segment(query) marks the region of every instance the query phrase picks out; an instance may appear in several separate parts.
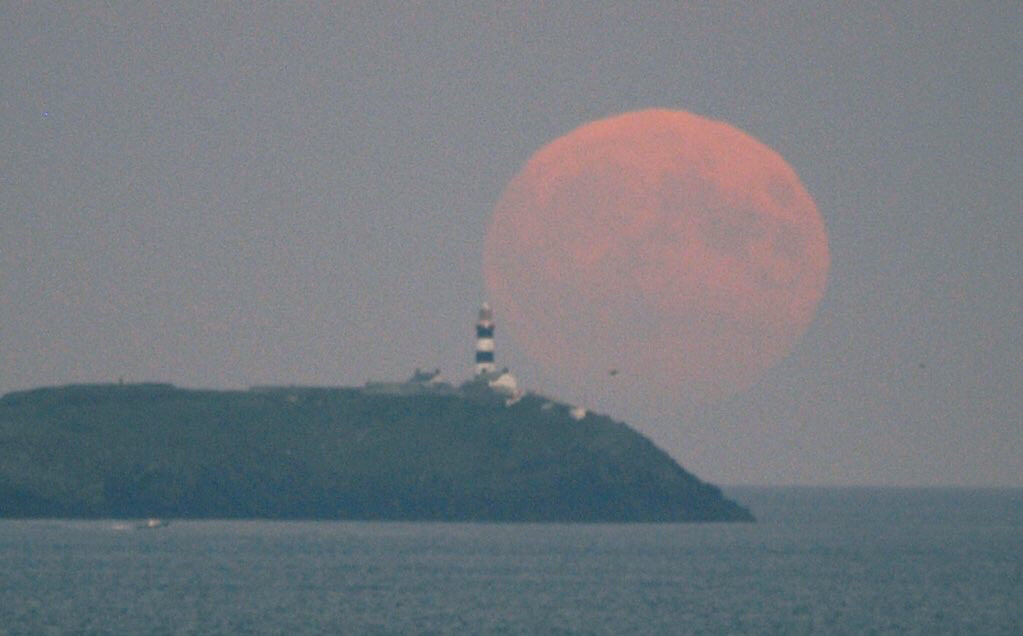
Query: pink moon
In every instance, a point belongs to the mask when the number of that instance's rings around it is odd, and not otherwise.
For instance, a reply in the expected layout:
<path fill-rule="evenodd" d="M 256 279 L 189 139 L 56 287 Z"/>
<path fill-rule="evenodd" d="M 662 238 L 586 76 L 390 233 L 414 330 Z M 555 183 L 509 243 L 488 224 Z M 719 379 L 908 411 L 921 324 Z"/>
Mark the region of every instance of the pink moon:
<path fill-rule="evenodd" d="M 494 209 L 485 244 L 484 278 L 500 323 L 525 353 L 544 371 L 578 387 L 606 385 L 611 375 L 622 389 L 698 402 L 716 401 L 747 389 L 784 358 L 807 330 L 826 286 L 830 258 L 826 229 L 815 204 L 793 169 L 776 151 L 731 125 L 682 111 L 645 109 L 587 123 L 539 149 L 510 182 Z"/>

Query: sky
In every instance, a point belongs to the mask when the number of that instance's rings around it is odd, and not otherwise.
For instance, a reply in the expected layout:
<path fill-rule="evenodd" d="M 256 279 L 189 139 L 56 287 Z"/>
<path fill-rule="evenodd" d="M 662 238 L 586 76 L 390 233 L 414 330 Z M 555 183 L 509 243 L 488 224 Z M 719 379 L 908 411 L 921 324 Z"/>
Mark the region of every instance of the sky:
<path fill-rule="evenodd" d="M 185 387 L 242 388 L 259 384 L 360 385 L 368 379 L 405 379 L 415 367 L 439 368 L 456 383 L 471 376 L 475 311 L 486 297 L 482 250 L 492 211 L 509 181 L 537 149 L 588 121 L 645 108 L 680 109 L 732 124 L 778 151 L 799 175 L 827 226 L 831 263 L 826 291 L 807 333 L 787 357 L 745 392 L 709 405 L 653 404 L 610 386 L 575 392 L 535 364 L 503 334 L 497 306 L 497 357 L 525 387 L 605 412 L 639 429 L 700 478 L 721 484 L 1022 486 L 1023 482 L 1023 86 L 1023 5 L 1016 3 L 656 3 L 67 3 L 5 2 L 0 14 L 0 392 L 77 382 L 164 381 Z"/>

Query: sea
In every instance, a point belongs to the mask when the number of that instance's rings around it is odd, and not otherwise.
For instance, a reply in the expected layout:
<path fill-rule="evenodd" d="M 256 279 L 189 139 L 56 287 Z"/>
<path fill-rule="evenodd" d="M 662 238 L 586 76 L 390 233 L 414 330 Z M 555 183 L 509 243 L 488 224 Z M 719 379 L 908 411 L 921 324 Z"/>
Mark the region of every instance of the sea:
<path fill-rule="evenodd" d="M 0 520 L 0 634 L 472 634 L 477 633 L 608 634 L 1023 634 L 1023 489 L 757 488 L 726 488 L 726 494 L 753 509 L 757 524 L 531 524 L 225 521 L 171 521 L 164 527 L 143 530 L 137 520 Z"/>

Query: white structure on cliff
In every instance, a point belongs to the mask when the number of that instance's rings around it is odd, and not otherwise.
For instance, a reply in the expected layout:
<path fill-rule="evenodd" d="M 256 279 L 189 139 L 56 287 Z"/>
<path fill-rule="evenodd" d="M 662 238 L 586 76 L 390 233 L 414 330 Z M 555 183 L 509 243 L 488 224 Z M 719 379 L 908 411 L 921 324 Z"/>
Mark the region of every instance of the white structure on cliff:
<path fill-rule="evenodd" d="M 504 396 L 506 405 L 513 404 L 523 397 L 524 391 L 519 388 L 516 379 L 506 368 L 498 372 L 495 362 L 495 351 L 494 338 L 495 324 L 491 307 L 486 302 L 480 307 L 476 328 L 475 367 L 475 381 L 480 383 L 485 382 L 489 389 Z"/>
<path fill-rule="evenodd" d="M 485 302 L 480 308 L 476 325 L 474 378 L 457 388 L 443 380 L 438 369 L 431 372 L 417 369 L 412 377 L 404 382 L 367 381 L 362 390 L 365 394 L 411 396 L 428 394 L 437 395 L 453 395 L 474 396 L 489 400 L 496 394 L 509 406 L 522 398 L 525 393 L 518 386 L 516 378 L 505 368 L 499 371 L 495 363 L 494 331 L 495 327 L 492 308 Z"/>

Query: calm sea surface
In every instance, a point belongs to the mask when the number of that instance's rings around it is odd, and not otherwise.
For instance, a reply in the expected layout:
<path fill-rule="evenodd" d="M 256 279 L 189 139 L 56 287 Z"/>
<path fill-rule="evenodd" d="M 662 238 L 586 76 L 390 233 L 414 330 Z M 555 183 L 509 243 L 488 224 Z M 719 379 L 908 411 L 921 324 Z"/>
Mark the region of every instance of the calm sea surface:
<path fill-rule="evenodd" d="M 1023 490 L 978 490 L 734 488 L 728 494 L 751 507 L 761 523 L 736 525 L 527 525 L 294 522 L 175 522 L 163 529 L 133 531 L 117 521 L 0 521 L 0 633 L 471 633 L 475 632 L 608 633 L 930 633 L 1023 634 Z"/>

